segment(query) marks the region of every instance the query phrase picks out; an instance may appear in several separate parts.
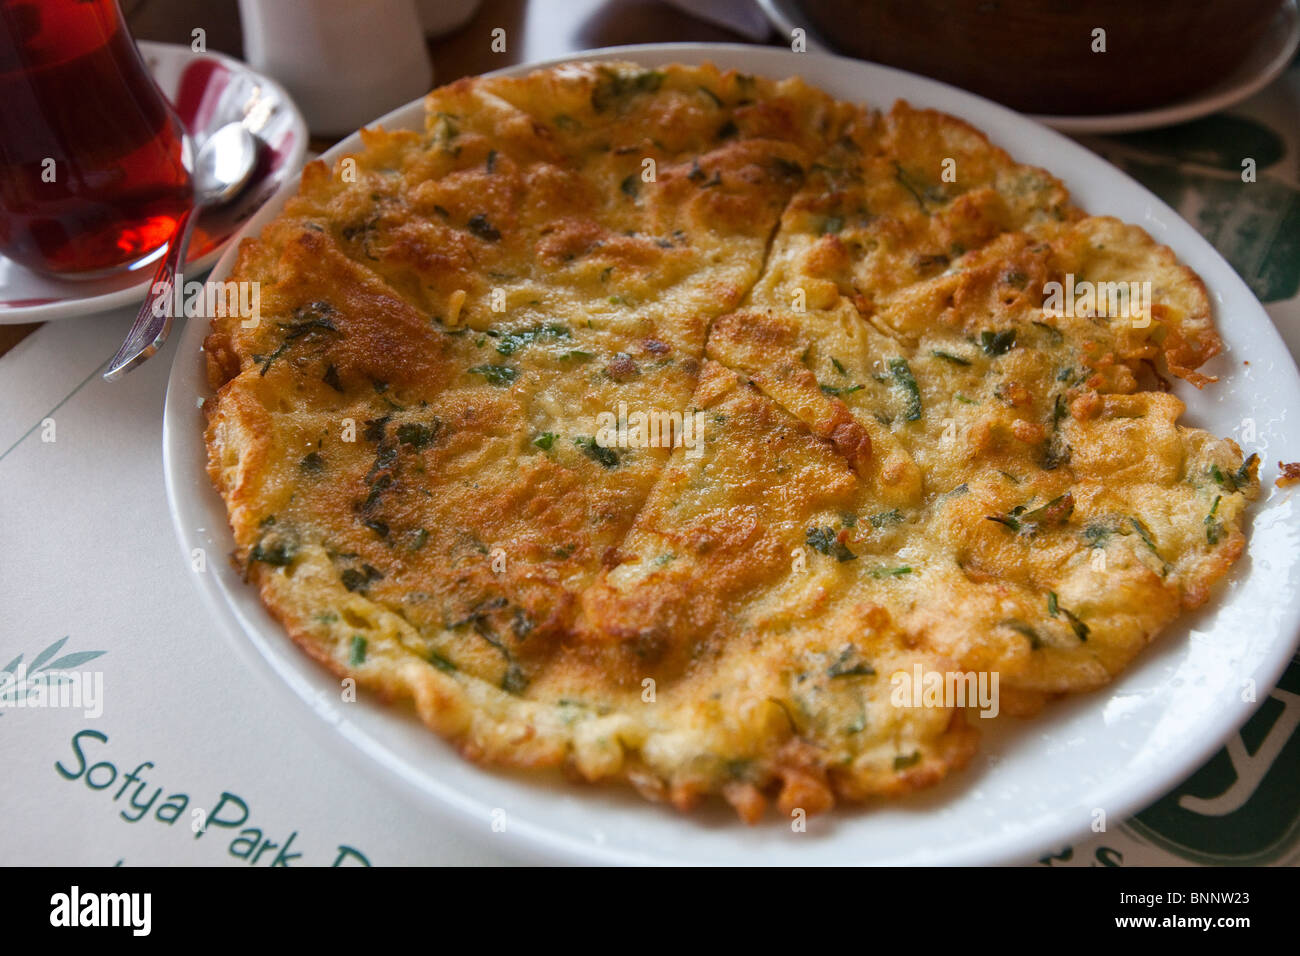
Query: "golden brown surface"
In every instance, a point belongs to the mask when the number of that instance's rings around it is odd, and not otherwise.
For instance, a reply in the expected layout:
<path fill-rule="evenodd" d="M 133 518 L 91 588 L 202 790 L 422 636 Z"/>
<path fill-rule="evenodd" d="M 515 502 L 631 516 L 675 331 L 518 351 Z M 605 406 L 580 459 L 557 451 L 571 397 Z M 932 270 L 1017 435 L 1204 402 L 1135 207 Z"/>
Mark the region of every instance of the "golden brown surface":
<path fill-rule="evenodd" d="M 425 133 L 365 131 L 365 150 L 329 168 L 314 162 L 280 218 L 243 246 L 233 279 L 261 282 L 261 321 L 216 320 L 206 346 L 216 398 L 208 403 L 209 470 L 228 507 L 240 564 L 296 642 L 325 665 L 389 699 L 404 700 L 471 759 L 517 766 L 562 766 L 584 780 L 623 780 L 682 809 L 719 794 L 752 822 L 774 796 L 783 814 L 932 785 L 971 756 L 978 723 L 959 705 L 899 706 L 890 681 L 901 671 L 996 673 L 1004 711 L 1031 714 L 1050 695 L 1101 687 L 1184 609 L 1201 604 L 1244 547 L 1243 510 L 1258 487 L 1234 443 L 1179 424 L 1183 403 L 1156 387 L 1160 370 L 1206 385 L 1196 368 L 1220 348 L 1201 281 L 1136 227 L 1084 215 L 1050 174 L 1017 164 L 964 122 L 900 103 L 884 114 L 834 101 L 797 80 L 776 82 L 703 68 L 574 64 L 522 77 L 464 80 L 430 94 Z M 1149 321 L 1045 311 L 1045 287 L 1068 274 L 1083 282 L 1151 282 Z M 598 416 L 620 407 L 697 417 L 704 433 L 691 447 L 603 447 Z"/>

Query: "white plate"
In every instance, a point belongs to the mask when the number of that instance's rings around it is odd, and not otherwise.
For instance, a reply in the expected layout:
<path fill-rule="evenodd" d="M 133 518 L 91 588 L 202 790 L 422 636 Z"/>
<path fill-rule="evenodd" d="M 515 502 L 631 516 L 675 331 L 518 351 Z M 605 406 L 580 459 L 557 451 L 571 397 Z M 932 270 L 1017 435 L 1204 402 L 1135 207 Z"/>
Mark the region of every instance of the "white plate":
<path fill-rule="evenodd" d="M 802 834 L 777 820 L 749 829 L 723 809 L 687 817 L 622 792 L 482 769 L 469 763 L 408 715 L 367 700 L 340 704 L 339 682 L 298 650 L 224 558 L 233 548 L 223 504 L 206 479 L 199 400 L 209 394 L 200 350 L 207 323 L 193 322 L 183 331 L 165 402 L 164 458 L 170 506 L 187 564 L 195 547 L 205 549 L 208 569 L 194 578 L 214 616 L 227 625 L 235 644 L 280 693 L 287 688 L 321 719 L 309 722 L 372 772 L 391 779 L 446 819 L 511 845 L 521 854 L 552 861 L 803 864 L 826 863 L 990 863 L 1023 861 L 1087 833 L 1096 808 L 1104 809 L 1112 826 L 1159 797 L 1197 768 L 1256 708 L 1243 700 L 1244 681 L 1253 680 L 1261 700 L 1278 678 L 1300 627 L 1300 502 L 1271 489 L 1254 509 L 1248 552 L 1208 610 L 1168 630 L 1120 680 L 1101 692 L 1057 702 L 1032 722 L 995 721 L 971 767 L 917 797 L 814 818 Z M 798 74 L 838 97 L 887 106 L 896 97 L 948 111 L 973 123 L 1022 161 L 1045 166 L 1064 179 L 1083 208 L 1139 223 L 1205 278 L 1227 348 L 1209 367 L 1223 379 L 1203 394 L 1183 387 L 1189 421 L 1223 435 L 1237 435 L 1244 418 L 1254 418 L 1258 438 L 1245 449 L 1262 453 L 1265 489 L 1270 489 L 1277 459 L 1300 457 L 1300 375 L 1262 308 L 1218 253 L 1154 195 L 1081 146 L 1001 106 L 933 81 L 860 61 L 749 46 L 668 44 L 602 50 L 563 59 L 632 59 L 647 65 L 711 62 L 773 77 Z M 423 107 L 417 101 L 379 120 L 387 128 L 421 128 Z M 291 186 L 248 223 L 257 231 L 276 214 Z M 326 160 L 360 147 L 355 135 L 326 154 Z M 505 834 L 490 829 L 494 808 L 506 811 Z M 235 255 L 227 251 L 212 275 L 227 276 Z M 417 815 L 395 826 L 428 826 Z"/>
<path fill-rule="evenodd" d="M 227 122 L 241 121 L 269 147 L 256 179 L 232 207 L 205 214 L 197 223 L 184 272 L 194 279 L 212 266 L 250 215 L 301 167 L 308 142 L 307 126 L 290 97 L 277 83 L 251 70 L 247 65 L 219 53 L 195 53 L 187 46 L 140 41 L 137 45 L 161 91 L 174 106 L 185 127 L 213 129 Z M 39 275 L 0 255 L 0 324 L 39 322 L 98 312 L 143 300 L 157 261 L 127 273 L 96 280 L 71 280 Z"/>
<path fill-rule="evenodd" d="M 1031 115 L 1034 119 L 1061 131 L 1073 134 L 1114 134 L 1162 127 L 1187 122 L 1222 110 L 1246 99 L 1265 87 L 1287 67 L 1300 45 L 1300 15 L 1297 11 L 1297 0 L 1286 0 L 1253 48 L 1233 72 L 1191 98 L 1157 108 L 1126 113 L 1098 115 Z M 802 14 L 793 0 L 757 0 L 758 4 L 778 31 L 788 36 L 791 29 L 801 26 L 806 31 L 809 50 L 833 52 L 835 45 L 818 36 L 802 19 Z"/>

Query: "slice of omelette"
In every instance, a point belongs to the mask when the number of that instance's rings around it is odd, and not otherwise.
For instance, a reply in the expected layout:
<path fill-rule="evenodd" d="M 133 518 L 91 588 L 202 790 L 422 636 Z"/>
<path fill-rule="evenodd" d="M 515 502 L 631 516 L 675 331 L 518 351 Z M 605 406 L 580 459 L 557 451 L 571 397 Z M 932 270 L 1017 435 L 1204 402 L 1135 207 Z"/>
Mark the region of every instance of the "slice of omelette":
<path fill-rule="evenodd" d="M 217 318 L 205 345 L 215 397 L 207 403 L 209 472 L 229 511 L 237 564 L 303 650 L 368 691 L 412 704 L 422 719 L 474 760 L 520 767 L 561 767 L 585 781 L 623 781 L 682 810 L 719 795 L 752 822 L 772 799 L 785 815 L 930 786 L 970 758 L 977 736 L 967 703 L 900 704 L 894 677 L 910 672 L 998 674 L 1005 709 L 1029 714 L 1049 695 L 1103 685 L 1183 609 L 1201 604 L 1244 547 L 1244 508 L 1257 489 L 1254 468 L 1233 443 L 1178 424 L 1182 403 L 1160 389 L 1162 372 L 1208 384 L 1198 368 L 1220 348 L 1201 282 L 1137 228 L 1084 215 L 1049 173 L 1017 163 L 964 122 L 901 103 L 885 114 L 836 101 L 797 80 L 771 81 L 711 67 L 570 64 L 513 78 L 466 79 L 430 93 L 423 132 L 362 131 L 363 150 L 328 166 L 314 162 L 279 218 L 242 247 L 232 280 L 260 283 L 261 319 Z M 1049 315 L 1048 289 L 1064 281 L 1150 283 L 1143 322 L 1121 321 L 1086 304 Z"/>
<path fill-rule="evenodd" d="M 603 674 L 636 686 L 648 679 L 657 683 L 656 704 L 639 709 L 655 730 L 643 746 L 643 759 L 670 781 L 668 792 L 679 805 L 707 792 L 722 792 L 746 819 L 757 817 L 774 782 L 781 813 L 823 810 L 842 798 L 900 793 L 935 781 L 970 757 L 976 736 L 960 708 L 896 706 L 892 676 L 900 672 L 951 670 L 955 662 L 916 647 L 889 607 L 890 583 L 900 570 L 884 562 L 856 563 L 836 531 L 852 514 L 880 514 L 890 503 L 878 495 L 872 473 L 859 474 L 847 458 L 736 373 L 709 361 L 692 402 L 705 421 L 698 455 L 679 447 L 621 549 L 618 562 L 584 593 L 576 637 Z M 674 734 L 667 764 L 658 723 L 682 706 L 714 719 L 668 720 Z M 858 594 L 846 586 L 863 570 L 881 585 L 874 594 Z"/>

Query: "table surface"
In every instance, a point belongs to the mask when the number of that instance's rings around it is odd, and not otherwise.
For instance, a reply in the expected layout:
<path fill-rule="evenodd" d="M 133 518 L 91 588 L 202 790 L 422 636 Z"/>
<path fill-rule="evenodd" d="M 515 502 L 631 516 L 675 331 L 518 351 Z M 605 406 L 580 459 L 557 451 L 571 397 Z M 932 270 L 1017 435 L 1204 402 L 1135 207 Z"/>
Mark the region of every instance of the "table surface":
<path fill-rule="evenodd" d="M 546 59 L 583 49 L 625 44 L 680 41 L 747 42 L 742 36 L 699 19 L 658 0 L 483 0 L 474 17 L 461 29 L 428 41 L 438 84 L 519 63 Z M 207 48 L 242 58 L 243 47 L 237 0 L 121 0 L 121 5 L 135 39 L 189 44 L 195 27 L 205 29 Z M 41 324 L 0 325 L 0 356 L 6 353 Z M 505 54 L 490 51 L 491 30 L 504 27 L 510 40 Z M 312 145 L 318 152 L 331 145 L 331 140 L 313 140 Z"/>

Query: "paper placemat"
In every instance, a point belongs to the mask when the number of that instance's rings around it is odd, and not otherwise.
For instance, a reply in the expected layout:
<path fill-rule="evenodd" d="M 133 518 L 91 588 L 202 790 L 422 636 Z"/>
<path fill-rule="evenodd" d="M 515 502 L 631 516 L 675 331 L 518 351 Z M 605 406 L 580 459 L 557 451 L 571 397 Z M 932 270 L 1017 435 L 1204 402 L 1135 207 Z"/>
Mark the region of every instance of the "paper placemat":
<path fill-rule="evenodd" d="M 49 324 L 0 359 L 0 592 L 0 664 L 15 677 L 65 669 L 89 675 L 77 688 L 79 707 L 0 706 L 0 751 L 7 771 L 0 780 L 0 863 L 43 865 L 305 865 L 498 864 L 515 861 L 513 848 L 486 817 L 480 827 L 447 821 L 319 742 L 305 724 L 315 718 L 246 669 L 194 590 L 168 517 L 161 460 L 162 399 L 175 344 L 121 383 L 106 385 L 98 373 L 129 325 L 133 309 Z M 1264 302 L 1295 356 L 1300 349 L 1300 67 L 1237 110 L 1169 131 L 1085 141 L 1161 194 L 1224 253 Z M 1300 657 L 1241 731 L 1202 768 L 1151 807 L 1115 828 L 1028 862 L 1051 865 L 1280 864 L 1300 862 Z M 1255 182 L 1242 182 L 1242 158 L 1255 159 Z"/>

